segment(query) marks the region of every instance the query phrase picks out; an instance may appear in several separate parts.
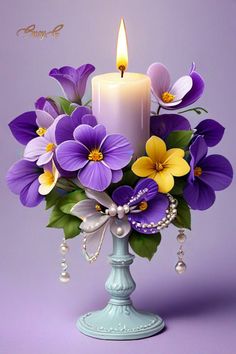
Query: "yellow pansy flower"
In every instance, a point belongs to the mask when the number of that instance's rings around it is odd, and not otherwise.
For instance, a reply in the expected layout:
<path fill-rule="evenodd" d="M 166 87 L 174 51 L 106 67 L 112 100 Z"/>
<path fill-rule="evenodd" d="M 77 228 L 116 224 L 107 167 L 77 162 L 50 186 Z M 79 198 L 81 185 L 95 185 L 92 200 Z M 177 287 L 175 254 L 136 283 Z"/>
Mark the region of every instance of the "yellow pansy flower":
<path fill-rule="evenodd" d="M 190 171 L 190 167 L 187 162 L 183 158 L 185 154 L 184 150 L 179 148 L 174 148 L 167 150 L 166 145 L 164 141 L 158 137 L 152 136 L 146 143 L 146 150 L 147 156 L 144 156 L 137 159 L 132 166 L 132 170 L 137 176 L 142 177 L 148 177 L 154 179 L 158 185 L 160 193 L 167 193 L 173 188 L 174 184 L 174 176 L 179 177 L 186 175 Z"/>

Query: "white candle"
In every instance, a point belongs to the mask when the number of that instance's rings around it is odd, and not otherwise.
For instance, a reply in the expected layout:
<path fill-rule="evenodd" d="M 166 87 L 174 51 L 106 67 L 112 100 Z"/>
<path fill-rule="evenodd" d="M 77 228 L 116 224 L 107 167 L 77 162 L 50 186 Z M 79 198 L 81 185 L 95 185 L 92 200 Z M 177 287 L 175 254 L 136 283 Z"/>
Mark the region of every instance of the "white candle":
<path fill-rule="evenodd" d="M 129 73 L 125 72 L 128 65 L 128 53 L 127 40 L 125 26 L 123 19 L 121 20 L 118 37 L 117 48 L 117 67 L 122 73 L 109 73 L 97 76 L 92 79 L 92 98 L 93 112 L 96 117 L 98 122 L 105 125 L 108 133 L 118 133 L 126 136 L 132 145 L 134 152 L 134 158 L 143 154 L 145 149 L 145 143 L 149 136 L 150 101 L 151 85 L 149 77 L 145 75 L 137 73 Z"/>
<path fill-rule="evenodd" d="M 145 152 L 145 143 L 149 137 L 150 103 L 150 80 L 148 76 L 142 74 L 125 72 L 122 79 L 120 73 L 109 73 L 97 76 L 92 79 L 92 92 L 93 114 L 96 116 L 98 123 L 104 124 L 107 130 L 107 133 L 118 133 L 126 136 L 132 145 L 135 157 L 140 156 Z"/>

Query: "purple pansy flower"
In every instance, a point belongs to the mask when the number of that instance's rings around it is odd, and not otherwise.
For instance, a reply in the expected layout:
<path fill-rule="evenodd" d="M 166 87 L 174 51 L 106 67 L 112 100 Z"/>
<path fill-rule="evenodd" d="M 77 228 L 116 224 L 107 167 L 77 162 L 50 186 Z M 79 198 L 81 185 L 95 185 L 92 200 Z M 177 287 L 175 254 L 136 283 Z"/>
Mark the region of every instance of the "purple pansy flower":
<path fill-rule="evenodd" d="M 94 127 L 92 127 L 86 124 L 82 124 L 76 128 L 73 134 L 75 141 L 65 141 L 57 147 L 56 154 L 57 161 L 64 170 L 73 171 L 78 171 L 78 178 L 83 186 L 99 191 L 103 191 L 109 186 L 111 182 L 118 182 L 122 177 L 122 168 L 126 166 L 130 161 L 132 157 L 133 151 L 130 144 L 126 138 L 119 134 L 106 135 L 106 130 L 104 126 L 99 124 Z"/>
<path fill-rule="evenodd" d="M 53 158 L 56 147 L 55 131 L 56 125 L 59 120 L 61 117 L 59 116 L 58 118 L 54 120 L 53 124 L 49 127 L 44 135 L 33 139 L 26 145 L 24 153 L 24 158 L 29 161 L 37 161 L 37 165 L 40 166 L 44 165 L 51 161 Z"/>
<path fill-rule="evenodd" d="M 163 64 L 159 63 L 153 63 L 148 69 L 147 73 L 151 80 L 152 92 L 161 107 L 169 110 L 174 109 L 185 107 L 194 103 L 202 95 L 204 88 L 204 82 L 202 78 L 195 70 L 195 65 L 193 62 L 189 75 L 185 75 L 180 78 L 171 86 L 170 81 L 170 75 L 168 70 Z"/>
<path fill-rule="evenodd" d="M 212 206 L 215 200 L 215 191 L 219 191 L 228 187 L 232 181 L 233 173 L 232 166 L 226 158 L 220 155 L 213 155 L 207 156 L 208 149 L 203 137 L 199 135 L 191 145 L 189 150 L 191 158 L 190 165 L 191 169 L 186 186 L 184 190 L 184 198 L 192 209 L 205 210 Z"/>
<path fill-rule="evenodd" d="M 39 136 L 43 136 L 48 128 L 53 123 L 55 118 L 59 115 L 59 110 L 56 109 L 56 105 L 54 101 L 46 99 L 42 97 L 37 100 L 35 104 L 36 110 L 23 113 L 17 117 L 9 123 L 9 127 L 13 135 L 17 141 L 24 145 L 25 145 L 31 140 Z"/>
<path fill-rule="evenodd" d="M 154 135 L 159 137 L 164 140 L 166 139 L 169 134 L 173 131 L 184 130 L 191 130 L 191 127 L 189 121 L 184 117 L 180 115 L 176 114 L 162 114 L 164 115 L 152 116 L 151 115 L 150 122 L 150 136 Z"/>
<path fill-rule="evenodd" d="M 72 67 L 68 66 L 61 67 L 60 69 L 55 68 L 50 71 L 49 75 L 58 81 L 62 88 L 67 99 L 72 102 L 76 102 L 81 104 L 81 100 L 84 95 L 86 87 L 87 80 L 89 76 L 95 69 L 94 65 L 89 64 L 85 64 L 76 69 Z"/>
<path fill-rule="evenodd" d="M 16 194 L 20 196 L 20 200 L 23 205 L 29 207 L 34 207 L 38 205 L 44 198 L 44 196 L 40 195 L 38 191 L 40 185 L 38 179 L 40 175 L 44 172 L 42 168 L 40 168 L 33 162 L 25 160 L 20 160 L 13 165 L 9 170 L 6 177 L 8 186 L 11 191 Z"/>
<path fill-rule="evenodd" d="M 89 125 L 93 127 L 97 124 L 96 118 L 91 114 L 91 110 L 87 107 L 82 106 L 78 106 L 73 112 L 70 117 L 66 115 L 60 119 L 57 124 L 55 133 L 56 137 L 56 141 L 58 145 L 67 140 L 73 140 L 73 133 L 76 127 L 77 128 L 80 124 L 85 124 Z"/>
<path fill-rule="evenodd" d="M 130 222 L 132 228 L 141 233 L 145 233 L 150 234 L 157 232 L 157 228 L 144 227 L 146 223 L 147 225 L 156 224 L 162 220 L 166 215 L 166 211 L 169 205 L 169 201 L 167 196 L 158 192 L 158 186 L 153 179 L 146 178 L 138 182 L 134 189 L 128 185 L 120 186 L 113 192 L 112 197 L 113 201 L 118 205 L 129 205 L 128 221 Z"/>
<path fill-rule="evenodd" d="M 224 132 L 225 128 L 218 122 L 212 119 L 206 119 L 202 121 L 195 127 L 195 131 L 196 130 L 194 134 L 195 136 L 194 141 L 197 136 L 201 135 L 204 139 L 208 147 L 212 147 L 218 144 L 221 140 L 224 134 Z"/>

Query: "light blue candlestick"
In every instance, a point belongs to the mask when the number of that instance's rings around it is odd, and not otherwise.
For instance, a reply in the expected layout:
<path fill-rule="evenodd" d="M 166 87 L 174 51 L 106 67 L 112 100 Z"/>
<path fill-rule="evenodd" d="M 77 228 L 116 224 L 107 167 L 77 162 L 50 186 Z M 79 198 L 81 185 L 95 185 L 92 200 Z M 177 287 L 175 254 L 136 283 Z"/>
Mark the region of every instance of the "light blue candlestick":
<path fill-rule="evenodd" d="M 130 266 L 133 262 L 134 256 L 129 253 L 128 235 L 123 238 L 119 238 L 113 235 L 113 254 L 107 258 L 112 267 L 111 272 L 106 282 L 105 287 L 111 296 L 110 300 L 105 308 L 101 310 L 87 313 L 78 319 L 77 326 L 80 331 L 86 335 L 96 338 L 114 340 L 128 340 L 144 338 L 151 336 L 161 331 L 164 327 L 164 321 L 158 316 L 154 314 L 146 312 L 138 311 L 133 307 L 130 296 L 135 289 L 136 285 L 130 273 Z"/>

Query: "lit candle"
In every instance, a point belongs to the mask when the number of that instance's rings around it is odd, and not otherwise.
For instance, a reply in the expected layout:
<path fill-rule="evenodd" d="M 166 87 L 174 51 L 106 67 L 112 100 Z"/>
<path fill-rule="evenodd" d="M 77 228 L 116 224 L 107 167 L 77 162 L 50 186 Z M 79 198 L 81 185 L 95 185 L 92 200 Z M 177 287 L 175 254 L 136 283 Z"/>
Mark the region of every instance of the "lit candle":
<path fill-rule="evenodd" d="M 98 122 L 105 125 L 108 133 L 118 133 L 126 136 L 132 145 L 135 157 L 142 155 L 145 148 L 145 143 L 149 136 L 150 101 L 150 80 L 148 76 L 143 74 L 125 72 L 128 65 L 128 55 L 126 33 L 123 18 L 120 25 L 117 46 L 117 68 L 121 71 L 116 73 L 111 73 L 95 76 L 92 80 L 92 91 L 93 113 L 96 117 Z"/>

